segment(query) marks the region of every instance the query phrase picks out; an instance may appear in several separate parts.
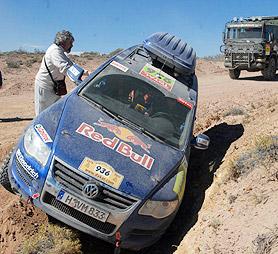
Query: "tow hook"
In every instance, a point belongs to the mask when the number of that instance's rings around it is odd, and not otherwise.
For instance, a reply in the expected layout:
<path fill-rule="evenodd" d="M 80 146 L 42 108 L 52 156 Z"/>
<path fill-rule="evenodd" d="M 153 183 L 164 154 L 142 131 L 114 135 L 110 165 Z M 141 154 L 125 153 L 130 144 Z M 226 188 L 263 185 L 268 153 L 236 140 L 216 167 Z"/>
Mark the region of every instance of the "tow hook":
<path fill-rule="evenodd" d="M 33 195 L 28 197 L 27 200 L 27 204 L 29 204 L 34 205 L 33 200 L 39 198 L 40 194 L 38 193 L 37 193 L 33 194 Z"/>
<path fill-rule="evenodd" d="M 27 204 L 29 204 L 33 205 L 33 199 L 30 195 L 27 199 Z"/>
<path fill-rule="evenodd" d="M 114 254 L 120 254 L 120 248 L 121 240 L 121 236 L 120 231 L 117 231 L 115 235 L 115 245 Z"/>

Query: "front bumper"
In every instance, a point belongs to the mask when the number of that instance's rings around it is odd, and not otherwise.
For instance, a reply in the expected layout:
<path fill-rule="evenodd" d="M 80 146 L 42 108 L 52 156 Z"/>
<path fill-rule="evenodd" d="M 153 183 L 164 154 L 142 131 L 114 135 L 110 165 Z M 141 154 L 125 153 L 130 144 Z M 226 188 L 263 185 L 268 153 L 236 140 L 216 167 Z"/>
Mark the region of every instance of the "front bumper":
<path fill-rule="evenodd" d="M 233 69 L 237 68 L 237 69 L 241 70 L 256 71 L 264 69 L 266 60 L 263 58 L 258 58 L 258 54 L 250 53 L 245 53 L 239 52 L 233 53 L 235 52 L 225 53 L 225 58 L 224 65 L 226 68 Z"/>
<path fill-rule="evenodd" d="M 142 216 L 137 213 L 143 201 L 110 188 L 105 187 L 108 191 L 114 195 L 118 195 L 121 199 L 129 200 L 131 204 L 126 208 L 120 209 L 109 204 L 88 199 L 80 194 L 79 190 L 75 189 L 75 185 L 76 177 L 89 177 L 68 165 L 58 158 L 53 157 L 51 163 L 45 166 L 50 168 L 45 178 L 31 179 L 24 168 L 20 164 L 14 153 L 11 159 L 11 163 L 9 169 L 9 176 L 12 187 L 22 196 L 26 199 L 34 196 L 39 197 L 32 200 L 35 205 L 51 216 L 81 231 L 111 243 L 115 243 L 115 235 L 118 230 L 121 234 L 121 246 L 128 249 L 137 250 L 149 246 L 158 240 L 174 218 L 175 213 L 163 219 L 156 219 L 150 216 Z M 103 222 L 93 218 L 59 201 L 56 197 L 61 189 L 65 190 L 72 195 L 89 204 L 109 212 L 108 220 Z M 67 183 L 64 182 L 54 174 L 57 169 L 57 164 L 72 172 L 70 177 L 74 180 Z M 33 161 L 26 155 L 24 157 L 27 164 L 35 168 Z M 25 155 L 23 149 L 25 148 L 21 147 L 22 154 Z"/>

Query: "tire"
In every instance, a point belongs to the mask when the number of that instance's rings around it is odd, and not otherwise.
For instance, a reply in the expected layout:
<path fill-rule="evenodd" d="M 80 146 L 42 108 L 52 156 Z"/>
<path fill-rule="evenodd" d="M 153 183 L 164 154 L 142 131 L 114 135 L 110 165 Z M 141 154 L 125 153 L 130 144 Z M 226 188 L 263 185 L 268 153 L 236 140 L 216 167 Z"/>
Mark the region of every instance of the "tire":
<path fill-rule="evenodd" d="M 229 69 L 229 75 L 231 79 L 238 79 L 240 75 L 240 72 L 242 72 L 238 69 Z"/>
<path fill-rule="evenodd" d="M 13 191 L 9 180 L 8 173 L 8 167 L 12 152 L 12 150 L 7 156 L 4 161 L 0 169 L 0 185 L 2 185 L 7 191 L 8 189 L 8 191 L 13 193 Z"/>
<path fill-rule="evenodd" d="M 275 79 L 276 69 L 276 62 L 275 58 L 271 57 L 268 64 L 264 70 L 262 70 L 262 74 L 265 79 L 270 81 Z"/>

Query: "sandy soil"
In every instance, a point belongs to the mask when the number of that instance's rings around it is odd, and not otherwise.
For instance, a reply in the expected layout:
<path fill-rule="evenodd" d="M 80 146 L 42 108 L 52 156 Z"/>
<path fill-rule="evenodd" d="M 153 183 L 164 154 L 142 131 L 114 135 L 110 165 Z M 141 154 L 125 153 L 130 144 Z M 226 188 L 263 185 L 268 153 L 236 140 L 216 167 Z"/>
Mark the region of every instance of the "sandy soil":
<path fill-rule="evenodd" d="M 203 132 L 211 138 L 210 148 L 206 151 L 192 150 L 185 197 L 177 216 L 169 229 L 159 242 L 149 249 L 147 253 L 236 253 L 254 253 L 257 247 L 259 236 L 266 236 L 278 229 L 278 203 L 277 199 L 278 187 L 278 179 L 277 150 L 275 159 L 266 165 L 255 165 L 249 174 L 243 175 L 236 179 L 230 181 L 231 162 L 251 149 L 257 136 L 269 135 L 278 137 L 278 81 L 268 82 L 263 80 L 259 73 L 242 73 L 240 80 L 231 80 L 222 63 L 202 60 L 197 63 L 197 74 L 199 81 L 199 102 L 195 130 L 195 134 Z M 20 59 L 21 65 L 17 68 L 8 68 L 7 63 L 8 56 L 0 55 L 0 68 L 4 77 L 3 87 L 0 91 L 0 163 L 14 145 L 25 128 L 34 116 L 33 81 L 39 66 L 40 57 L 31 64 L 28 62 L 29 56 L 19 55 L 11 56 L 16 60 Z M 47 223 L 48 219 L 45 214 L 0 187 L 0 249 L 0 253 L 16 253 L 18 246 L 29 236 L 35 233 L 43 223 Z M 95 253 L 113 253 L 111 246 L 97 240 L 95 245 L 85 235 L 81 240 L 84 245 L 84 254 L 88 248 Z M 76 62 L 92 71 L 104 59 L 93 60 L 77 59 Z M 277 242 L 272 244 L 272 252 L 265 253 L 278 253 Z"/>

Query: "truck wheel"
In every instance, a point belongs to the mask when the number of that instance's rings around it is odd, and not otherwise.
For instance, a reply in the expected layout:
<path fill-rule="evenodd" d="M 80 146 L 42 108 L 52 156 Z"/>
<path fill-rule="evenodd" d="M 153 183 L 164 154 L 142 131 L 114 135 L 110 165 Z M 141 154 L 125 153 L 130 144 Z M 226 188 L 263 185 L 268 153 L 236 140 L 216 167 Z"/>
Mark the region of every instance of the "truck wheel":
<path fill-rule="evenodd" d="M 7 156 L 4 161 L 0 169 L 0 183 L 4 188 L 10 192 L 14 193 L 13 192 L 13 190 L 12 190 L 8 175 L 8 167 L 12 152 L 12 150 Z"/>
<path fill-rule="evenodd" d="M 240 75 L 240 72 L 242 72 L 238 69 L 229 69 L 229 75 L 231 79 L 238 79 Z"/>
<path fill-rule="evenodd" d="M 270 81 L 275 79 L 276 69 L 276 62 L 275 58 L 271 57 L 268 65 L 263 71 L 262 69 L 262 73 L 263 77 L 267 80 L 271 80 Z"/>

